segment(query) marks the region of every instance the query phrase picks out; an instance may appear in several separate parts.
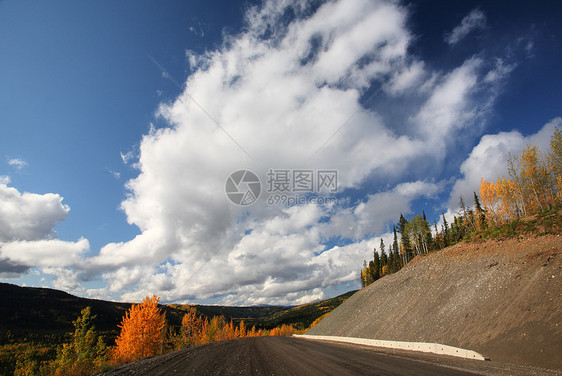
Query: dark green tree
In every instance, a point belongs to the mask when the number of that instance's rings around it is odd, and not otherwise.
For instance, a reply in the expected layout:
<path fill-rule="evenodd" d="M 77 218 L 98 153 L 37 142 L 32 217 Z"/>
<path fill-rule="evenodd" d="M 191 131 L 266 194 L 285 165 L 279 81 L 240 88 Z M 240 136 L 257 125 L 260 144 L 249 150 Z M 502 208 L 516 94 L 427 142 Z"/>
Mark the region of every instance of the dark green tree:
<path fill-rule="evenodd" d="M 374 280 L 375 280 L 379 279 L 381 275 L 381 264 L 379 255 L 375 247 L 374 252 L 373 266 L 374 268 L 374 276 L 373 274 Z"/>
<path fill-rule="evenodd" d="M 448 223 L 445 217 L 443 212 L 442 211 L 443 227 L 442 233 L 443 239 L 443 246 L 446 247 L 449 245 L 449 230 Z"/>
<path fill-rule="evenodd" d="M 474 199 L 476 219 L 476 226 L 478 231 L 484 230 L 486 227 L 486 220 L 485 211 L 482 207 L 480 203 L 477 195 L 475 191 L 474 194 Z"/>
<path fill-rule="evenodd" d="M 393 235 L 394 237 L 392 247 L 392 251 L 394 254 L 395 270 L 397 271 L 401 269 L 403 265 L 402 260 L 400 256 L 396 228 L 397 227 L 393 226 Z"/>
<path fill-rule="evenodd" d="M 409 259 L 408 255 L 410 254 L 412 246 L 411 245 L 409 235 L 407 231 L 408 226 L 408 222 L 401 213 L 398 225 L 398 230 L 401 234 L 401 238 L 400 243 L 401 241 L 403 256 L 402 254 L 403 260 L 403 264 L 409 263 Z"/>

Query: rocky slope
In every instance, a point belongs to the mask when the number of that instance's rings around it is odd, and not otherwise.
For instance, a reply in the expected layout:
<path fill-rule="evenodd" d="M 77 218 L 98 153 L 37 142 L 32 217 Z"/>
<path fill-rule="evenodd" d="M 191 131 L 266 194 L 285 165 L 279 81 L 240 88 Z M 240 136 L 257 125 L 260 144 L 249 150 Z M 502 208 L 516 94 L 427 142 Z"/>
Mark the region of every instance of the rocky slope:
<path fill-rule="evenodd" d="M 435 342 L 475 350 L 497 361 L 562 370 L 562 279 L 562 238 L 558 234 L 539 237 L 475 243 L 462 243 L 414 260 L 399 272 L 381 279 L 356 293 L 306 334 L 345 336 L 406 341 Z"/>

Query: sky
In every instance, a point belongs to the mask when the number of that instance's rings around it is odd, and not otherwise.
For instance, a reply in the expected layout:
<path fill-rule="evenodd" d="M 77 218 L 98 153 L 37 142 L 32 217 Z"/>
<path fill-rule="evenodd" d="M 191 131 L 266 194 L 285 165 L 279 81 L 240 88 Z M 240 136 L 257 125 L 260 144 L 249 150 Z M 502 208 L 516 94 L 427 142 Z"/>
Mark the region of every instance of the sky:
<path fill-rule="evenodd" d="M 156 293 L 162 302 L 238 305 L 296 305 L 331 297 L 359 287 L 359 271 L 382 240 L 391 243 L 393 226 L 402 213 L 407 219 L 424 211 L 431 222 L 456 214 L 460 195 L 469 203 L 482 178 L 495 179 L 506 174 L 506 159 L 532 143 L 545 152 L 554 129 L 562 126 L 562 4 L 557 1 L 384 1 L 380 0 L 286 1 L 3 1 L 0 5 L 0 281 L 21 285 L 57 288 L 80 296 L 134 302 Z"/>

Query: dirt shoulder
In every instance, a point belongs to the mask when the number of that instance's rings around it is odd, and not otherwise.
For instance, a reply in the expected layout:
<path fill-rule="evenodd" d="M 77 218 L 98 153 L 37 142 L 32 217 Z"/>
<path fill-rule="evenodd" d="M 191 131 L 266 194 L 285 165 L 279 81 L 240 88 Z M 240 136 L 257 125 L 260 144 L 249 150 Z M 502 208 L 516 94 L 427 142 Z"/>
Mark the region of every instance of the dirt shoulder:
<path fill-rule="evenodd" d="M 478 351 L 495 361 L 562 370 L 562 251 L 562 238 L 558 234 L 538 237 L 497 241 L 491 240 L 479 243 L 462 243 L 424 257 L 419 257 L 399 272 L 381 279 L 351 297 L 306 334 L 328 335 L 424 342 L 435 342 Z"/>

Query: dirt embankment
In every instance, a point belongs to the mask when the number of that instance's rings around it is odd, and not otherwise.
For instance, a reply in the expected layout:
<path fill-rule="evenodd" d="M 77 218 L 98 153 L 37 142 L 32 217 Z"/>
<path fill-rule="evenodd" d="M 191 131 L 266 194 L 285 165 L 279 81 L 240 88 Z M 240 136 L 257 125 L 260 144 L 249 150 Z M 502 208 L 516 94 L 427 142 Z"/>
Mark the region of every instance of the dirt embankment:
<path fill-rule="evenodd" d="M 475 350 L 497 361 L 562 370 L 562 268 L 562 236 L 550 235 L 541 237 L 465 244 L 461 244 L 415 259 L 403 270 L 380 280 L 356 293 L 306 334 L 343 336 L 406 341 L 435 342 Z"/>

